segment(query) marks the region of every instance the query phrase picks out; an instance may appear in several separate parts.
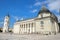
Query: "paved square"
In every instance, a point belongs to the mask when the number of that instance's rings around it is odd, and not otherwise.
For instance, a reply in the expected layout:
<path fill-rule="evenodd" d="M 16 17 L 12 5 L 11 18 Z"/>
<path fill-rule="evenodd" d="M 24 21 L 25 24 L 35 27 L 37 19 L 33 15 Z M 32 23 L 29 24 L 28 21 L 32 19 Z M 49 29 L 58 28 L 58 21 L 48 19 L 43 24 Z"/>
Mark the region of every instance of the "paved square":
<path fill-rule="evenodd" d="M 8 34 L 0 33 L 0 40 L 60 40 L 60 34 L 54 35 L 45 35 L 35 34 L 23 35 L 10 34 Z"/>

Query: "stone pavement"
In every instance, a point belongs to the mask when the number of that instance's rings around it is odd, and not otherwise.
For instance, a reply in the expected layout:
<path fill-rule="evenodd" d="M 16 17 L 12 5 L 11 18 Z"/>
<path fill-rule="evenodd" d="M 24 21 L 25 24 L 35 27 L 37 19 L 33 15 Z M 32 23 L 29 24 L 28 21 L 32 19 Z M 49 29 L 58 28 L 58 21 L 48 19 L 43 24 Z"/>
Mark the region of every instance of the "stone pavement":
<path fill-rule="evenodd" d="M 60 34 L 54 35 L 46 35 L 34 34 L 23 35 L 19 35 L 6 33 L 0 33 L 0 40 L 60 40 Z"/>

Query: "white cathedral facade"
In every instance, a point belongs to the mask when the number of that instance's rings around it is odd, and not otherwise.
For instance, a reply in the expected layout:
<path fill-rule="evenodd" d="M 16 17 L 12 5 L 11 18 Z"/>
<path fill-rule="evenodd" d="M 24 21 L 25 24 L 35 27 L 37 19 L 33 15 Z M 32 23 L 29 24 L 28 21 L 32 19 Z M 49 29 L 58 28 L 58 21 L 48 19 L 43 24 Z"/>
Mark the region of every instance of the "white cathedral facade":
<path fill-rule="evenodd" d="M 31 34 L 35 33 L 44 34 L 55 34 L 59 32 L 59 29 L 57 17 L 53 14 L 52 15 L 52 11 L 51 13 L 47 8 L 43 7 L 42 8 L 39 12 L 36 18 L 29 19 L 25 20 L 18 21 L 14 23 L 13 32 L 13 33 L 18 34 Z"/>

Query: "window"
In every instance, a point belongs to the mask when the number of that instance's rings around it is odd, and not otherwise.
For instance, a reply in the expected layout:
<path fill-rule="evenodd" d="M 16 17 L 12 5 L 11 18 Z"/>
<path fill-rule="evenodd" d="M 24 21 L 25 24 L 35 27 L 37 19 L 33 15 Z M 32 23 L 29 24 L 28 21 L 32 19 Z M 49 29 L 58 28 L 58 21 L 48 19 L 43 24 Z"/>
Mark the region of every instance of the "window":
<path fill-rule="evenodd" d="M 43 20 L 42 22 L 41 20 L 41 24 L 44 24 Z"/>
<path fill-rule="evenodd" d="M 40 22 L 41 26 L 41 29 L 45 29 L 42 27 L 44 26 L 44 22 L 42 21 Z"/>
<path fill-rule="evenodd" d="M 43 18 L 43 15 L 41 13 L 41 18 Z"/>

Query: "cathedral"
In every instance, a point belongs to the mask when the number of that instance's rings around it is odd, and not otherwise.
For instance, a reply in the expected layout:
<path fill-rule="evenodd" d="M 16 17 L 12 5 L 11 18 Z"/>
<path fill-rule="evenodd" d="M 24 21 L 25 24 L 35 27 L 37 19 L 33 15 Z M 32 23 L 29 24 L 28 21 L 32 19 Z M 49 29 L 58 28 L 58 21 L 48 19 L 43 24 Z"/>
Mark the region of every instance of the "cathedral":
<path fill-rule="evenodd" d="M 45 7 L 42 7 L 40 11 L 39 11 L 37 16 L 38 17 L 29 19 L 17 21 L 14 23 L 13 32 L 13 33 L 18 34 L 55 34 L 59 32 L 59 29 L 57 17 Z"/>

